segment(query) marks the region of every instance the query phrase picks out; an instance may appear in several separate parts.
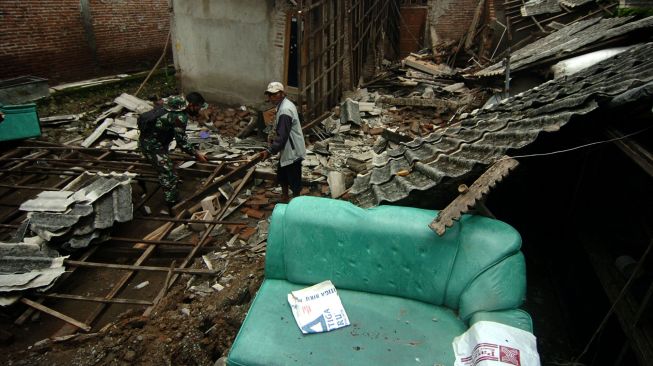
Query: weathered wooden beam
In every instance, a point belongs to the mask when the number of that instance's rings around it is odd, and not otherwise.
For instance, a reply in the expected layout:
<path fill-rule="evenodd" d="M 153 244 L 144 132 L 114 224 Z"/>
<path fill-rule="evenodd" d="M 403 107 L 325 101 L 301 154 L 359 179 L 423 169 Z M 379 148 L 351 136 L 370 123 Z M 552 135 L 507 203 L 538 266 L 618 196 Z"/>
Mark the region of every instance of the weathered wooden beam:
<path fill-rule="evenodd" d="M 153 303 L 145 300 L 129 299 L 117 298 L 109 299 L 102 297 L 97 297 L 83 296 L 67 294 L 52 293 L 50 294 L 45 294 L 42 296 L 47 298 L 66 299 L 92 302 L 111 303 L 127 304 L 140 305 L 150 305 Z"/>
<path fill-rule="evenodd" d="M 126 265 L 105 263 L 89 262 L 70 260 L 66 259 L 63 264 L 67 265 L 80 267 L 103 268 L 124 270 L 143 271 L 168 272 L 170 268 L 166 267 L 145 266 L 137 265 Z M 179 273 L 183 273 L 199 275 L 211 275 L 216 273 L 216 271 L 204 269 L 186 268 L 175 268 L 172 272 Z"/>
<path fill-rule="evenodd" d="M 57 311 L 47 307 L 37 302 L 35 302 L 23 297 L 19 300 L 23 303 L 35 309 L 55 317 L 68 323 L 76 327 L 84 330 L 88 332 L 92 329 L 89 325 L 85 324 Z"/>

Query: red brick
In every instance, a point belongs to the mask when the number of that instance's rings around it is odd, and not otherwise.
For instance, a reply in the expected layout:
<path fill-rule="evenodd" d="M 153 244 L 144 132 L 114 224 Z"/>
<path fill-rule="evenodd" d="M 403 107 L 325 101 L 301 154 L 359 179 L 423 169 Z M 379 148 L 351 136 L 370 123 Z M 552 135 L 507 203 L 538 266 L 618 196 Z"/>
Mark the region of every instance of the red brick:
<path fill-rule="evenodd" d="M 256 233 L 256 228 L 249 227 L 245 229 L 240 233 L 238 238 L 245 241 L 249 239 L 252 235 Z"/>
<path fill-rule="evenodd" d="M 265 213 L 261 211 L 253 209 L 250 208 L 245 211 L 245 214 L 249 217 L 254 218 L 260 220 L 264 218 L 265 217 Z"/>

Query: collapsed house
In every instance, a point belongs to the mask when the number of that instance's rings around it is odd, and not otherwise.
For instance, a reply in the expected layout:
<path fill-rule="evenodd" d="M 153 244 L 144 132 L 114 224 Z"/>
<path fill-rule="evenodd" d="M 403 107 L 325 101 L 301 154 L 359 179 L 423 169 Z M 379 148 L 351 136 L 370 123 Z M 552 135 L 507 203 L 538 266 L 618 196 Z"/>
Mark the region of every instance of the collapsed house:
<path fill-rule="evenodd" d="M 646 205 L 633 204 L 650 196 L 651 159 L 650 150 L 652 18 L 592 18 L 613 8 L 593 2 L 506 2 L 503 7 L 512 29 L 496 29 L 497 2 L 480 2 L 469 26 L 452 43 L 441 23 L 434 27 L 431 19 L 455 10 L 442 8 L 421 18 L 426 26 L 410 28 L 407 7 L 434 9 L 434 2 L 405 1 L 400 4 L 390 1 L 303 1 L 231 2 L 219 10 L 209 5 L 201 10 L 188 2 L 175 1 L 173 8 L 176 65 L 183 90 L 200 90 L 212 99 L 248 105 L 257 103 L 264 85 L 271 80 L 282 80 L 304 113 L 304 132 L 312 136 L 302 178 L 312 194 L 349 199 L 364 208 L 388 204 L 442 209 L 450 225 L 466 211 L 493 215 L 514 225 L 522 233 L 529 272 L 536 273 L 525 306 L 534 316 L 536 333 L 562 335 L 558 344 L 548 339 L 539 346 L 543 355 L 573 344 L 571 354 L 587 345 L 596 356 L 616 355 L 615 364 L 647 363 L 653 357 L 650 319 L 646 315 L 650 299 L 648 248 L 650 213 Z M 172 247 L 183 253 L 170 268 L 148 266 L 168 277 L 153 299 L 117 299 L 147 307 L 143 314 L 150 314 L 180 273 L 209 275 L 209 281 L 187 282 L 188 291 L 205 296 L 222 291 L 233 281 L 226 272 L 230 262 L 241 263 L 264 254 L 274 191 L 260 185 L 274 176 L 274 164 L 252 158 L 267 145 L 258 138 L 246 138 L 259 115 L 255 107 L 229 108 L 215 107 L 203 122 L 189 125 L 189 138 L 211 157 L 212 165 L 204 166 L 172 154 L 186 180 L 199 179 L 198 187 L 180 206 L 195 214 L 190 219 L 176 218 L 138 238 L 106 238 L 113 246 L 122 240 L 141 255 L 128 270 L 146 271 L 143 262 Z M 95 131 L 58 146 L 30 146 L 48 157 L 60 148 L 86 164 L 109 157 L 139 175 L 133 179 L 151 183 L 155 176 L 128 152 L 136 149 L 135 117 L 152 104 L 125 94 L 115 100 L 116 104 L 96 119 Z M 58 232 L 78 233 L 81 207 L 64 217 L 32 213 L 34 231 L 53 240 Z M 383 43 L 395 35 L 392 28 L 414 32 L 396 52 L 405 56 L 401 63 L 381 62 Z M 559 61 L 609 47 L 617 50 L 574 71 L 569 63 L 552 68 Z M 36 244 L 24 242 L 25 254 L 18 257 L 47 257 L 35 271 L 60 271 L 62 260 L 34 250 Z M 592 333 L 628 338 L 602 348 L 593 343 Z M 98 323 L 98 311 L 60 333 L 67 334 Z M 75 266 L 83 267 L 94 249 L 109 256 L 110 248 L 87 247 Z M 125 279 L 112 288 L 102 307 L 110 304 L 125 285 Z M 557 300 L 562 304 L 558 315 L 542 310 Z M 515 33 L 512 50 L 500 51 L 508 40 L 504 33 Z M 493 174 L 493 166 L 513 160 L 520 162 Z M 136 202 L 134 212 L 146 209 L 150 195 Z M 16 215 L 7 215 L 6 225 L 16 225 Z M 133 221 L 146 222 L 150 213 L 133 217 Z M 253 18 L 258 21 L 254 29 L 246 27 Z M 489 182 L 481 180 L 488 172 L 494 175 Z M 523 37 L 524 30 L 540 31 Z M 463 204 L 449 204 L 462 197 Z"/>

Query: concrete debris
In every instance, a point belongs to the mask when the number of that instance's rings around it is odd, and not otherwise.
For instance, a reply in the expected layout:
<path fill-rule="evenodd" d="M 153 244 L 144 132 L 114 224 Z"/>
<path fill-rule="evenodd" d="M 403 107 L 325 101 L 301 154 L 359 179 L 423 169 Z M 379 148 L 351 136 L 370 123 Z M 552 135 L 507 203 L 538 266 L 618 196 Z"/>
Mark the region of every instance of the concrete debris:
<path fill-rule="evenodd" d="M 445 64 L 437 64 L 422 60 L 418 59 L 411 55 L 407 56 L 402 62 L 407 66 L 415 69 L 429 74 L 433 76 L 446 76 L 454 74 L 454 70 Z"/>
<path fill-rule="evenodd" d="M 104 121 L 95 131 L 82 142 L 82 146 L 87 148 L 91 146 L 108 128 L 113 123 L 113 119 L 109 118 L 108 118 L 104 120 Z"/>
<path fill-rule="evenodd" d="M 150 282 L 149 281 L 145 281 L 140 283 L 135 286 L 134 285 L 134 290 L 135 289 L 139 290 L 144 288 L 150 284 Z"/>
<path fill-rule="evenodd" d="M 153 105 L 152 103 L 141 99 L 126 93 L 123 93 L 113 101 L 117 104 L 134 112 L 141 114 L 146 112 L 152 109 Z"/>
<path fill-rule="evenodd" d="M 359 126 L 361 125 L 360 111 L 358 103 L 357 103 L 350 99 L 348 99 L 343 103 L 341 104 L 340 111 L 340 123 L 343 125 L 349 123 L 353 123 Z"/>
<path fill-rule="evenodd" d="M 332 171 L 328 173 L 327 181 L 329 185 L 331 197 L 334 198 L 338 198 L 346 191 L 345 182 L 345 176 L 341 173 L 336 171 Z"/>

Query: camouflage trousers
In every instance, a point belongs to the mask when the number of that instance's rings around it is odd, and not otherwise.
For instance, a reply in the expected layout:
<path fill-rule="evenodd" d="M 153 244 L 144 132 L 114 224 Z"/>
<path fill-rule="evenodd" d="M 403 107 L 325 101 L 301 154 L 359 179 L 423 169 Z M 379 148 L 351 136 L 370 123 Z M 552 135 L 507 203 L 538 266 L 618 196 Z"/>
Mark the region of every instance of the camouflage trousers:
<path fill-rule="evenodd" d="M 179 180 L 174 170 L 174 165 L 168 154 L 167 149 L 163 148 L 162 144 L 158 141 L 154 139 L 143 139 L 139 141 L 139 148 L 144 156 L 150 164 L 154 167 L 158 174 L 158 179 L 163 191 L 164 199 L 166 203 L 173 204 L 177 202 L 179 194 L 178 188 Z"/>

